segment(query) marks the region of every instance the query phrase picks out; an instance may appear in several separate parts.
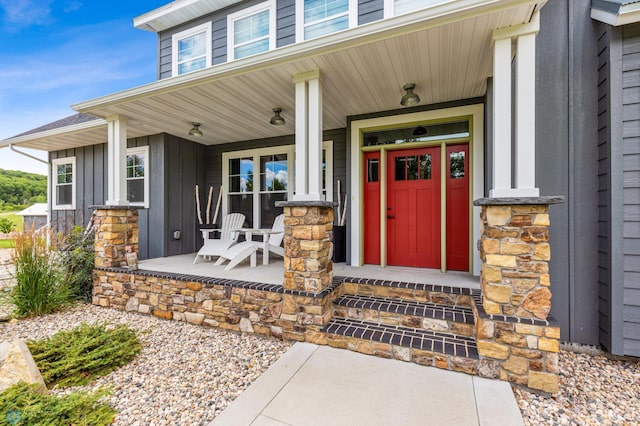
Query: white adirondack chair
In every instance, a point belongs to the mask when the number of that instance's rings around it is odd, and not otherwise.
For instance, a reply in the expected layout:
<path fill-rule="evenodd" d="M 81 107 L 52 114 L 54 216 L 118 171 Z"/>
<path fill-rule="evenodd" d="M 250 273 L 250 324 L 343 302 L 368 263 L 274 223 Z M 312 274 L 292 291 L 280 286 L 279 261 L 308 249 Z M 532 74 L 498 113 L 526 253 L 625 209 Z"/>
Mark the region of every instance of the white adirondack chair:
<path fill-rule="evenodd" d="M 284 257 L 284 248 L 280 246 L 284 237 L 284 215 L 278 215 L 275 219 L 270 233 L 267 240 L 263 242 L 249 241 L 245 241 L 232 246 L 220 255 L 215 265 L 222 265 L 225 261 L 230 260 L 224 270 L 229 270 L 233 268 L 248 257 L 250 257 L 250 261 L 251 267 L 256 267 L 257 250 L 267 250 L 272 253 L 278 254 L 279 256 Z M 267 254 L 263 252 L 263 257 Z"/>
<path fill-rule="evenodd" d="M 223 217 L 221 227 L 220 229 L 216 229 L 206 230 L 209 232 L 216 232 L 220 234 L 219 238 L 212 239 L 208 238 L 204 238 L 204 244 L 195 257 L 193 264 L 197 263 L 200 257 L 207 258 L 219 256 L 236 243 L 239 235 L 235 230 L 242 228 L 246 219 L 244 215 L 240 213 L 230 213 Z"/>

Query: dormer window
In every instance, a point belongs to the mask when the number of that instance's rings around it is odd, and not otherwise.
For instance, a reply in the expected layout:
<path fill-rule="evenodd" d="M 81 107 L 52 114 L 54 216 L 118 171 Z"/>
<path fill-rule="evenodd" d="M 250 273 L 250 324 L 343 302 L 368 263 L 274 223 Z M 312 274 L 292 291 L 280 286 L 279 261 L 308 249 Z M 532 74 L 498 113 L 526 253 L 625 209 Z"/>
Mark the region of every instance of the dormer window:
<path fill-rule="evenodd" d="M 172 76 L 184 74 L 211 66 L 211 57 L 212 53 L 211 42 L 211 22 L 209 22 L 190 29 L 173 35 L 172 38 Z"/>
<path fill-rule="evenodd" d="M 297 25 L 297 42 L 306 40 L 354 27 L 357 25 L 357 0 L 303 0 L 296 3 L 297 7 L 296 15 L 298 16 Z"/>
<path fill-rule="evenodd" d="M 228 31 L 228 60 L 238 59 L 266 51 L 275 48 L 275 1 L 271 0 L 240 11 L 228 16 L 227 33 Z"/>

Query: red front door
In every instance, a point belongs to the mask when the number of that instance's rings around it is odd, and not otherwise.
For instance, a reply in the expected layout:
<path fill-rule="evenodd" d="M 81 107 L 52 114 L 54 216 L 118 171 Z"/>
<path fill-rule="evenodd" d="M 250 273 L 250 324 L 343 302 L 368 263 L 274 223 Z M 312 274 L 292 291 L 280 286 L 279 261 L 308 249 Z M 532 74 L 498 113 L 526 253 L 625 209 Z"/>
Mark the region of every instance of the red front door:
<path fill-rule="evenodd" d="M 364 155 L 364 255 L 364 262 L 367 264 L 380 264 L 380 182 L 381 178 L 380 171 L 380 152 L 371 152 Z"/>
<path fill-rule="evenodd" d="M 433 268 L 441 268 L 440 234 L 441 230 L 440 147 L 394 151 L 390 151 L 387 155 L 387 264 L 392 265 Z"/>

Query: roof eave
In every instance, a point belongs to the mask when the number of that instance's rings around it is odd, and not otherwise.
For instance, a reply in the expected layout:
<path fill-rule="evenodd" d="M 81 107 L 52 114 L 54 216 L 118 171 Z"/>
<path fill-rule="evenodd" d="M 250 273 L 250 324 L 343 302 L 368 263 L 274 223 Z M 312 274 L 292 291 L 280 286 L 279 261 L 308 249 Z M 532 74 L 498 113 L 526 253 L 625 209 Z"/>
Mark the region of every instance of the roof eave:
<path fill-rule="evenodd" d="M 628 3 L 630 4 L 619 5 L 618 9 L 616 10 L 609 8 L 606 9 L 592 6 L 591 11 L 591 18 L 613 26 L 620 26 L 640 22 L 640 2 Z"/>
<path fill-rule="evenodd" d="M 172 2 L 134 18 L 133 21 L 134 27 L 140 29 L 152 32 L 160 32 L 205 15 L 227 7 L 233 4 L 241 2 L 243 0 L 176 0 Z"/>
<path fill-rule="evenodd" d="M 6 139 L 0 141 L 0 149 L 12 145 L 18 145 L 38 140 L 62 135 L 91 130 L 102 126 L 106 126 L 107 122 L 103 119 L 102 118 L 68 126 L 61 127 L 45 131 Z"/>

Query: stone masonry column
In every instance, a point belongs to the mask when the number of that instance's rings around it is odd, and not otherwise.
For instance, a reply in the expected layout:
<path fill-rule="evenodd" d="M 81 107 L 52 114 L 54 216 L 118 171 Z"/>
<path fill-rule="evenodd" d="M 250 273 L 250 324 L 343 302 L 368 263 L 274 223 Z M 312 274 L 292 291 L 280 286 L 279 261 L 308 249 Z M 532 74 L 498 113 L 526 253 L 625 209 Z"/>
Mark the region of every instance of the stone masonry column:
<path fill-rule="evenodd" d="M 482 266 L 481 277 L 482 305 L 477 307 L 476 318 L 476 335 L 480 357 L 492 361 L 498 365 L 498 374 L 501 379 L 516 383 L 549 393 L 556 393 L 558 389 L 558 358 L 560 330 L 555 320 L 549 315 L 552 298 L 549 264 L 551 253 L 549 242 L 549 205 L 562 202 L 565 197 L 529 197 L 525 198 L 487 198 L 476 200 L 473 205 L 482 206 L 480 251 Z"/>
<path fill-rule="evenodd" d="M 96 212 L 94 220 L 95 231 L 95 243 L 94 247 L 95 257 L 95 267 L 106 267 L 104 268 L 126 266 L 125 254 L 127 245 L 132 247 L 133 252 L 138 253 L 138 208 L 126 206 L 90 206 L 96 210 Z"/>

